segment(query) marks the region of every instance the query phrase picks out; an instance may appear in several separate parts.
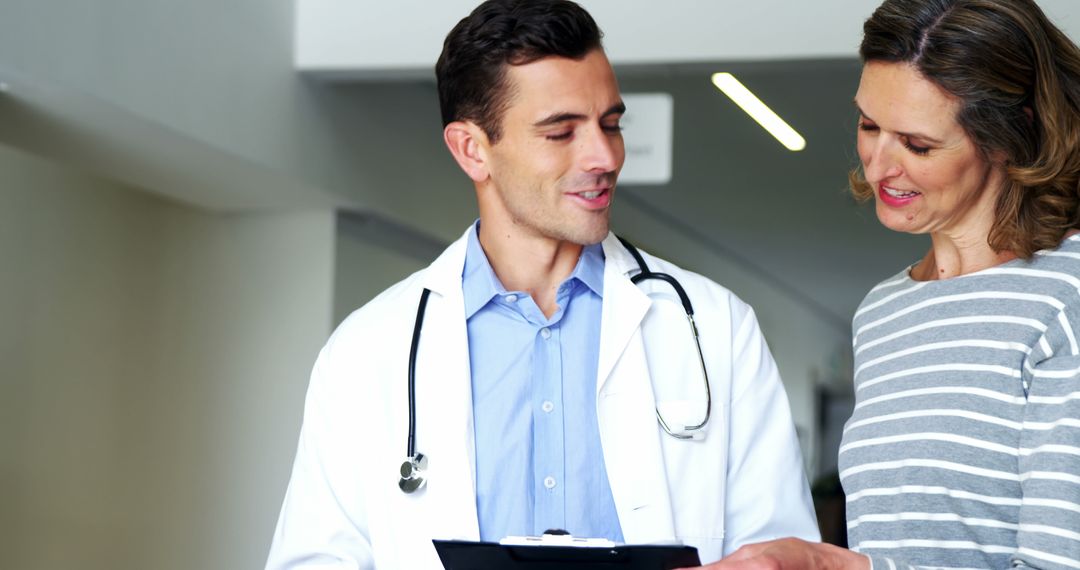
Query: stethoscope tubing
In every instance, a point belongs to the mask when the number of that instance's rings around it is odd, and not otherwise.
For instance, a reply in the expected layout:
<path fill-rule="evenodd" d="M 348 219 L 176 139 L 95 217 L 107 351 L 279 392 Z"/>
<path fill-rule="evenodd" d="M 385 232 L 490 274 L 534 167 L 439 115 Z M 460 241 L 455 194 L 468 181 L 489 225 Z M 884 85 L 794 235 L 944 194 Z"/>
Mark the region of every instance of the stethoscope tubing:
<path fill-rule="evenodd" d="M 616 236 L 619 241 L 631 254 L 639 266 L 640 272 L 631 278 L 631 282 L 636 285 L 645 280 L 653 278 L 662 280 L 666 282 L 675 290 L 679 297 L 685 311 L 691 318 L 694 313 L 692 305 L 686 292 L 676 279 L 670 275 L 665 273 L 654 272 L 650 269 L 642 256 L 636 247 L 620 236 Z M 697 338 L 695 325 L 695 338 Z"/>
<path fill-rule="evenodd" d="M 639 251 L 622 237 L 616 236 L 638 264 L 640 272 L 630 279 L 634 286 L 647 279 L 657 279 L 667 282 L 677 293 L 685 311 L 698 353 L 706 395 L 706 408 L 703 421 L 696 425 L 684 426 L 680 429 L 672 429 L 657 408 L 656 413 L 659 424 L 666 433 L 675 438 L 684 440 L 695 439 L 695 434 L 706 426 L 711 416 L 711 390 L 697 328 L 693 318 L 694 312 L 689 297 L 677 279 L 665 273 L 651 271 Z M 404 493 L 412 493 L 424 486 L 425 481 L 423 472 L 426 468 L 427 460 L 423 455 L 415 452 L 416 415 L 415 402 L 415 371 L 420 337 L 427 303 L 432 290 L 424 288 L 419 301 L 410 348 L 408 374 L 408 407 L 409 415 L 406 462 L 402 464 L 399 486 Z"/>
<path fill-rule="evenodd" d="M 650 279 L 657 279 L 668 283 L 677 294 L 683 306 L 696 347 L 706 395 L 706 408 L 704 418 L 700 423 L 684 427 L 680 430 L 672 429 L 657 408 L 656 415 L 659 423 L 665 432 L 676 439 L 693 439 L 695 435 L 687 432 L 697 432 L 707 425 L 711 416 L 711 389 L 709 384 L 707 368 L 701 348 L 698 330 L 693 317 L 694 311 L 688 295 L 677 279 L 668 274 L 651 270 L 636 247 L 620 236 L 616 236 L 625 249 L 632 255 L 639 266 L 640 272 L 631 278 L 631 282 L 636 285 L 643 281 Z"/>
<path fill-rule="evenodd" d="M 424 288 L 421 295 L 416 316 L 416 321 L 414 325 L 409 358 L 408 379 L 408 394 L 409 424 L 407 444 L 407 457 L 415 457 L 415 428 L 416 424 L 415 401 L 415 378 L 416 360 L 426 305 L 431 292 L 431 289 Z"/>

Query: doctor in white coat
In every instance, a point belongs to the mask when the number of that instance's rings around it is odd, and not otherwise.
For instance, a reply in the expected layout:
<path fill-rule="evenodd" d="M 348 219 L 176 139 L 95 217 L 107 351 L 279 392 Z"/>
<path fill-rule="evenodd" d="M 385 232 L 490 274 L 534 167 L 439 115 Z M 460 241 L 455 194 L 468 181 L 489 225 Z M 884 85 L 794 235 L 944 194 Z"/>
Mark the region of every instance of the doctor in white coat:
<path fill-rule="evenodd" d="M 642 267 L 608 230 L 609 211 L 624 153 L 618 122 L 624 110 L 614 74 L 599 42 L 599 30 L 580 6 L 563 0 L 488 0 L 450 32 L 437 68 L 448 149 L 475 185 L 481 219 L 427 268 L 396 284 L 349 317 L 332 336 L 317 359 L 311 378 L 296 459 L 266 568 L 441 568 L 431 539 L 480 540 L 481 521 L 477 509 L 477 456 L 499 451 L 477 448 L 469 337 L 462 286 L 470 237 L 477 240 L 502 287 L 529 294 L 546 317 L 558 311 L 555 290 L 573 271 L 587 245 L 601 243 L 603 280 L 593 409 L 603 463 L 622 538 L 627 543 L 679 541 L 696 547 L 703 562 L 714 561 L 745 544 L 787 536 L 818 540 L 818 533 L 785 391 L 751 309 L 729 291 L 703 277 L 644 253 L 649 269 L 676 277 L 692 301 L 710 388 L 704 390 L 697 348 L 673 288 L 653 279 L 636 286 L 630 280 Z M 398 489 L 410 420 L 407 377 L 418 302 L 424 289 L 430 290 L 415 365 L 415 450 L 427 456 L 426 485 L 412 494 Z M 454 52 L 464 41 L 496 53 L 494 33 L 511 46 L 500 62 L 471 62 L 483 58 Z M 673 430 L 701 422 L 711 399 L 710 420 L 689 439 L 674 438 L 659 425 L 658 411 Z M 456 77 L 462 66 L 494 65 L 492 80 L 477 90 L 475 78 Z M 564 35 L 581 32 L 584 38 L 571 52 L 557 45 Z M 561 34 L 529 44 L 524 28 Z M 591 505 L 566 505 L 588 518 Z"/>

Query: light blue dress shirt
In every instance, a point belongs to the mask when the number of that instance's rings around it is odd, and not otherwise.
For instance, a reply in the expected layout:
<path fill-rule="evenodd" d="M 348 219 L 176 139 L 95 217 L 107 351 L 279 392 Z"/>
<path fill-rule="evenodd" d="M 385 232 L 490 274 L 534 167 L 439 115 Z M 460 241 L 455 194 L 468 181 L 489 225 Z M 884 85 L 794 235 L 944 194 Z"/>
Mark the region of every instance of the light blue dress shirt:
<path fill-rule="evenodd" d="M 574 271 L 557 289 L 557 311 L 548 319 L 525 291 L 506 291 L 492 269 L 477 236 L 479 222 L 470 233 L 463 276 L 463 285 L 471 367 L 476 448 L 477 504 L 481 540 L 496 541 L 506 536 L 541 535 L 546 529 L 565 529 L 575 536 L 605 538 L 621 542 L 622 535 L 602 455 L 595 405 L 604 268 L 603 252 L 600 245 L 585 247 Z"/>

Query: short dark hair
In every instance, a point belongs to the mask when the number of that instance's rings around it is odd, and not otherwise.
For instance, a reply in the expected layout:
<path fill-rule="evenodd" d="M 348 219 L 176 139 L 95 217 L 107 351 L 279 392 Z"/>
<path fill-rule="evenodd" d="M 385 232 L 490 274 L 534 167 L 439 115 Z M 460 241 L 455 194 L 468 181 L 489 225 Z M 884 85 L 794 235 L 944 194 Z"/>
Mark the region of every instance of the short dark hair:
<path fill-rule="evenodd" d="M 579 5 L 568 0 L 488 0 L 480 5 L 454 27 L 445 39 L 442 52 L 436 65 L 436 74 L 443 125 L 459 120 L 470 120 L 482 128 L 493 143 L 501 137 L 501 118 L 509 104 L 512 94 L 506 78 L 506 66 L 527 64 L 549 56 L 556 56 L 580 60 L 593 50 L 601 48 L 602 33 L 591 16 Z"/>
<path fill-rule="evenodd" d="M 996 251 L 1010 251 L 1027 259 L 1037 250 L 1056 247 L 1069 229 L 1080 225 L 1080 49 L 1046 17 L 1033 0 L 886 0 L 865 23 L 860 55 L 864 62 L 875 61 L 910 64 L 924 77 L 960 101 L 956 120 L 984 157 L 1004 157 L 1007 178 L 996 205 L 989 245 Z M 874 195 L 858 169 L 851 175 L 853 194 L 863 199 Z"/>

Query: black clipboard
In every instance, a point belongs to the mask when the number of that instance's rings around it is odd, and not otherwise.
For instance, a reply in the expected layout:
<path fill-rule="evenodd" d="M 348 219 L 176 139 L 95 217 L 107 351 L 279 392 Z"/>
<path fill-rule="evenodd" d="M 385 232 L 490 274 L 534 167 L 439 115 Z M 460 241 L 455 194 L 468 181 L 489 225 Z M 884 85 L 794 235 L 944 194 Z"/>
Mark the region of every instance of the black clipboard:
<path fill-rule="evenodd" d="M 530 546 L 507 545 L 491 542 L 478 542 L 451 540 L 432 540 L 446 570 L 667 570 L 678 568 L 699 566 L 700 562 L 696 548 L 682 545 L 621 545 L 608 547 L 552 546 Z"/>

